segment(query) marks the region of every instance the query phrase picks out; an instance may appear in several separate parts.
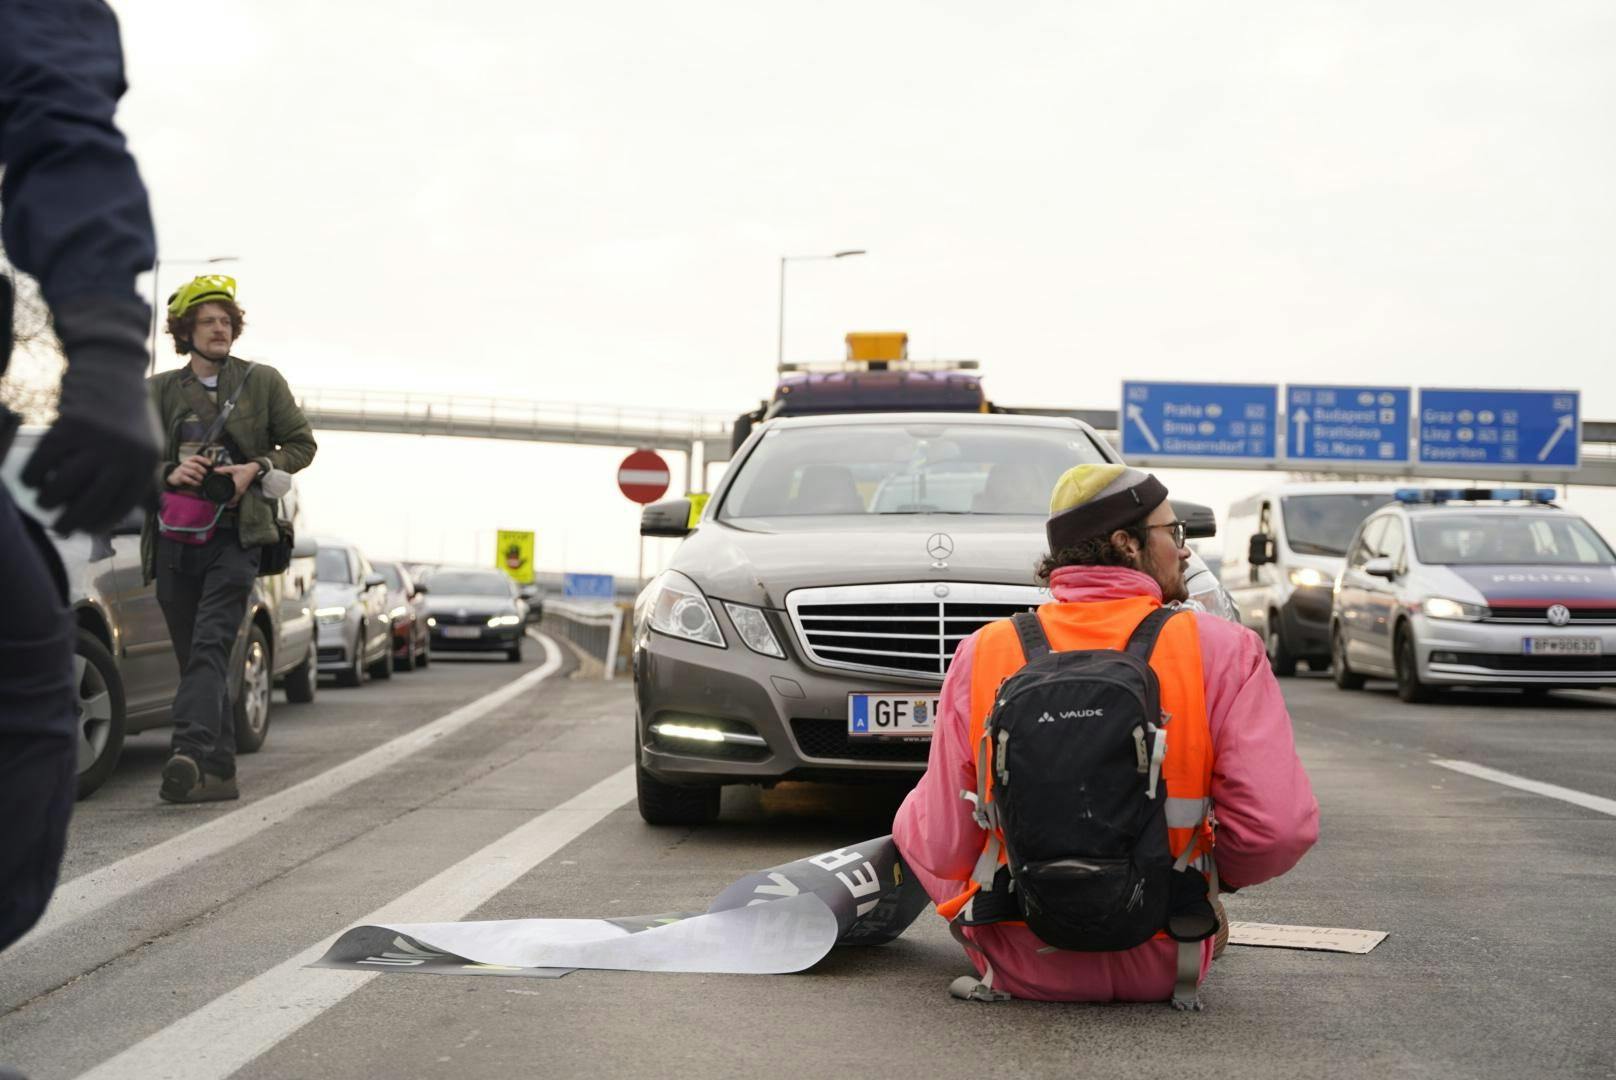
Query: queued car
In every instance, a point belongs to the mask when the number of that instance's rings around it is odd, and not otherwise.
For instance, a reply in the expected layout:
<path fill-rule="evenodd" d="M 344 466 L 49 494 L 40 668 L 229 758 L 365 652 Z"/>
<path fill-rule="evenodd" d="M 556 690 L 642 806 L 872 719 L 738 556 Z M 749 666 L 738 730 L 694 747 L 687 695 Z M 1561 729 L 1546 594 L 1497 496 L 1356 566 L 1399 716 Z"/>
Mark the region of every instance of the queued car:
<path fill-rule="evenodd" d="M 374 570 L 359 548 L 339 540 L 317 540 L 315 609 L 318 637 L 318 672 L 334 675 L 339 685 L 358 686 L 368 677 L 386 680 L 393 674 L 392 624 L 387 605 L 387 586 L 385 578 Z"/>
<path fill-rule="evenodd" d="M 637 712 L 637 789 L 641 816 L 652 824 L 696 824 L 717 816 L 722 784 L 912 777 L 925 767 L 940 683 L 957 645 L 985 623 L 1046 603 L 1050 594 L 1034 580 L 1035 565 L 1045 553 L 1049 493 L 1062 473 L 1076 464 L 1118 462 L 1115 450 L 1091 428 L 1077 419 L 1007 414 L 905 412 L 777 418 L 761 421 L 750 433 L 692 532 L 687 499 L 669 500 L 644 509 L 642 535 L 688 537 L 635 602 L 632 645 Z M 1215 533 L 1212 511 L 1174 498 L 1174 507 L 1194 538 Z M 1213 610 L 1233 613 L 1214 578 L 1196 556 L 1188 568 Z"/>
<path fill-rule="evenodd" d="M 1299 661 L 1305 661 L 1311 671 L 1326 671 L 1330 665 L 1331 596 L 1349 545 L 1360 523 L 1374 510 L 1392 501 L 1396 485 L 1381 483 L 1282 483 L 1234 503 L 1230 508 L 1224 528 L 1225 545 L 1219 578 L 1239 610 L 1240 621 L 1264 638 L 1272 671 L 1281 677 L 1294 675 Z"/>
<path fill-rule="evenodd" d="M 402 563 L 379 561 L 372 566 L 386 581 L 386 606 L 392 629 L 392 656 L 395 670 L 410 671 L 430 664 L 430 629 L 427 623 L 425 594 Z"/>
<path fill-rule="evenodd" d="M 1398 490 L 1396 501 L 1367 518 L 1356 532 L 1334 591 L 1331 624 L 1334 679 L 1342 689 L 1359 689 L 1370 676 L 1395 678 L 1399 697 L 1410 702 L 1428 700 L 1442 686 L 1505 686 L 1540 693 L 1554 688 L 1616 686 L 1616 555 L 1603 537 L 1582 518 L 1553 504 L 1554 489 L 1410 489 Z"/>
<path fill-rule="evenodd" d="M 46 532 L 66 571 L 70 604 L 77 625 L 78 757 L 78 798 L 86 798 L 114 774 L 127 736 L 172 724 L 172 705 L 180 678 L 180 665 L 152 583 L 144 583 L 140 557 L 141 512 L 135 511 L 107 535 L 73 534 L 65 538 Z M 273 684 L 283 684 L 289 703 L 312 703 L 316 693 L 315 637 L 311 601 L 314 585 L 314 544 L 299 540 L 287 571 L 257 578 L 232 653 L 228 684 L 238 752 L 252 753 L 264 746 L 270 725 Z M 45 428 L 29 426 L 20 430 L 0 476 L 22 511 L 45 524 L 56 514 L 38 510 L 32 490 L 19 483 L 20 470 Z M 295 488 L 283 501 L 282 514 L 296 524 L 302 523 Z"/>
<path fill-rule="evenodd" d="M 441 568 L 432 573 L 425 602 L 433 650 L 472 651 L 502 651 L 511 662 L 521 661 L 528 607 L 520 597 L 515 583 L 502 570 Z"/>

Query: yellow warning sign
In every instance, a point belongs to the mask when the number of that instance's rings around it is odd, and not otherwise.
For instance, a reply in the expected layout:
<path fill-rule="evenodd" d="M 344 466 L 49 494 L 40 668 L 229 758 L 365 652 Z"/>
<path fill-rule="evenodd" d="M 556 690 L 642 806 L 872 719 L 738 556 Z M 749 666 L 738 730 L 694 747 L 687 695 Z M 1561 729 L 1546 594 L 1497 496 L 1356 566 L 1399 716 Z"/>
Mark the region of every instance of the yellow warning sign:
<path fill-rule="evenodd" d="M 535 533 L 531 531 L 499 530 L 497 534 L 495 558 L 495 565 L 506 572 L 512 579 L 521 584 L 530 584 L 534 577 Z"/>
<path fill-rule="evenodd" d="M 690 511 L 687 523 L 688 528 L 693 529 L 697 527 L 710 497 L 708 493 L 691 493 L 686 496 L 690 504 Z"/>

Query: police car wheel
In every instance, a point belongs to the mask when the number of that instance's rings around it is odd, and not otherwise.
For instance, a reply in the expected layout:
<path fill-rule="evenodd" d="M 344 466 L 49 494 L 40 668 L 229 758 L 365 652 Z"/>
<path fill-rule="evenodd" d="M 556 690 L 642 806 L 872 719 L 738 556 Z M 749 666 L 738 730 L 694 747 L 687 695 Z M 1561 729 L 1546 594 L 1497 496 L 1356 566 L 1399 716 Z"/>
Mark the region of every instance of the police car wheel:
<path fill-rule="evenodd" d="M 722 788 L 717 785 L 686 786 L 665 783 L 653 777 L 642 766 L 636 765 L 637 806 L 642 819 L 649 824 L 686 826 L 708 824 L 719 816 Z"/>
<path fill-rule="evenodd" d="M 1407 703 L 1420 703 L 1430 701 L 1434 695 L 1433 689 L 1419 679 L 1416 644 L 1412 633 L 1405 628 L 1398 632 L 1395 651 L 1395 666 L 1398 698 Z"/>

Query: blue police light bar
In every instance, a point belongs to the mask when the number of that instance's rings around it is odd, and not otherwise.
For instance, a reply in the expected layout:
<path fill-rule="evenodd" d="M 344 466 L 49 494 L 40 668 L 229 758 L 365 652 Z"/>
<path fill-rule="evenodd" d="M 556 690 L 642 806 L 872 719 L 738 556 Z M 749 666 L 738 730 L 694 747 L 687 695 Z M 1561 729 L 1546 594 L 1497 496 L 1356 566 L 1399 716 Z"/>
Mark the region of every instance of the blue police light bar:
<path fill-rule="evenodd" d="M 1428 488 L 1402 488 L 1395 491 L 1394 496 L 1397 501 L 1404 503 L 1443 503 L 1451 501 L 1479 502 L 1484 501 L 1522 501 L 1543 504 L 1552 503 L 1556 493 L 1553 488 L 1454 488 L 1450 489 Z"/>

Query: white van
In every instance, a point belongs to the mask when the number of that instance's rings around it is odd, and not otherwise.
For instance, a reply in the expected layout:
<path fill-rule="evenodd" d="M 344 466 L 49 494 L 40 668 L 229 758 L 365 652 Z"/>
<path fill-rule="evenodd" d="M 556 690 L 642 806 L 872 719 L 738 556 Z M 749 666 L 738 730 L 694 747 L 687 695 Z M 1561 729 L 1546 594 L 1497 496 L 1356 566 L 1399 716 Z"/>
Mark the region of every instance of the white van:
<path fill-rule="evenodd" d="M 1330 663 L 1329 624 L 1334 583 L 1342 568 L 1347 547 L 1360 523 L 1375 509 L 1393 500 L 1396 488 L 1392 483 L 1284 483 L 1232 504 L 1224 530 L 1224 554 L 1219 576 L 1239 612 L 1240 622 L 1263 635 L 1274 672 L 1281 677 L 1294 674 L 1298 660 L 1306 660 L 1311 671 L 1326 671 Z"/>

